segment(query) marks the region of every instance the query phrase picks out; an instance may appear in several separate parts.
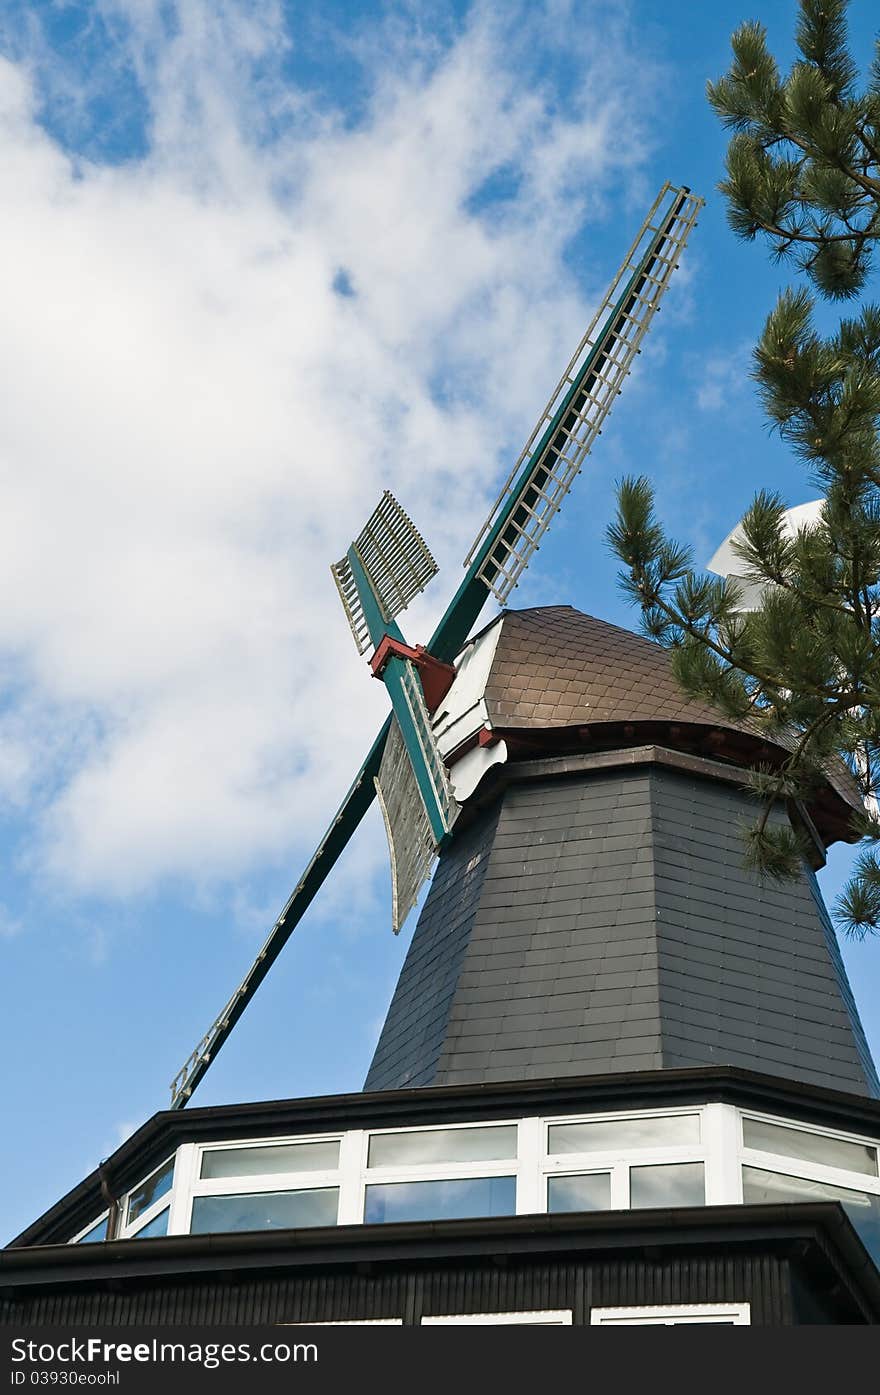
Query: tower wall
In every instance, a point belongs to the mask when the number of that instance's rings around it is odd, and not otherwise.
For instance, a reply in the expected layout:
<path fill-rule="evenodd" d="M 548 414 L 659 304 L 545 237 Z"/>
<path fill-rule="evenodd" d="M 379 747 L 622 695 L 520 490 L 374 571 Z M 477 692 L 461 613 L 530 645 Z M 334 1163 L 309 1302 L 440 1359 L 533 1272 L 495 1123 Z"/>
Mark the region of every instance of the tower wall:
<path fill-rule="evenodd" d="M 413 938 L 367 1079 L 366 1090 L 416 1085 L 447 1085 L 728 1063 L 808 1083 L 868 1094 L 878 1094 L 877 1080 L 830 923 L 811 872 L 792 885 L 763 884 L 744 867 L 740 823 L 754 814 L 754 801 L 730 785 L 651 765 L 512 783 L 444 853 Z"/>

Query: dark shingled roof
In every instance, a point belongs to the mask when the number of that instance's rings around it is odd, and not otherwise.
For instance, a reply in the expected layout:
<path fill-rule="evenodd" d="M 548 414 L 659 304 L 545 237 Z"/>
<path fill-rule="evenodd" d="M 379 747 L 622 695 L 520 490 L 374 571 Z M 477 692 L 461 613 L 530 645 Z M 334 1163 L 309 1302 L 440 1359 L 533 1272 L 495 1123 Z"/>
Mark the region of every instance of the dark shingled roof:
<path fill-rule="evenodd" d="M 497 726 L 542 728 L 599 722 L 680 721 L 711 725 L 734 725 L 707 704 L 686 697 L 672 675 L 667 652 L 655 642 L 564 605 L 507 612 L 485 692 L 490 720 Z"/>
<path fill-rule="evenodd" d="M 602 725 L 673 723 L 731 732 L 757 747 L 786 749 L 783 743 L 768 736 L 757 724 L 734 721 L 709 705 L 685 696 L 672 674 L 668 652 L 656 642 L 566 606 L 551 606 L 506 612 L 485 692 L 489 721 L 497 729 L 532 731 L 587 726 L 592 730 Z M 841 761 L 828 768 L 829 782 L 837 796 L 851 808 L 862 809 L 861 797 L 855 780 Z"/>

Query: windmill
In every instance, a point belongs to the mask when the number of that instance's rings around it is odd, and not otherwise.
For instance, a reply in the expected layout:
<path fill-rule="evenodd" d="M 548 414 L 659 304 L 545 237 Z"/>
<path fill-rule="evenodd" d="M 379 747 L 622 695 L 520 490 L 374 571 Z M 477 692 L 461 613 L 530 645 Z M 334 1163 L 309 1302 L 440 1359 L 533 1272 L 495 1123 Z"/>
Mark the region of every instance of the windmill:
<path fill-rule="evenodd" d="M 465 575 L 426 647 L 407 644 L 396 619 L 438 571 L 418 530 L 388 491 L 364 527 L 332 571 L 357 648 L 385 684 L 393 709 L 370 749 L 330 825 L 244 979 L 171 1083 L 172 1109 L 186 1105 L 376 796 L 388 835 L 392 874 L 392 925 L 399 931 L 439 853 L 451 837 L 460 807 L 432 726 L 432 715 L 456 676 L 454 662 L 489 596 L 504 605 L 532 557 L 590 451 L 622 387 L 681 256 L 704 201 L 687 189 L 666 184 L 661 190 L 515 464 L 497 500 L 465 560 Z"/>

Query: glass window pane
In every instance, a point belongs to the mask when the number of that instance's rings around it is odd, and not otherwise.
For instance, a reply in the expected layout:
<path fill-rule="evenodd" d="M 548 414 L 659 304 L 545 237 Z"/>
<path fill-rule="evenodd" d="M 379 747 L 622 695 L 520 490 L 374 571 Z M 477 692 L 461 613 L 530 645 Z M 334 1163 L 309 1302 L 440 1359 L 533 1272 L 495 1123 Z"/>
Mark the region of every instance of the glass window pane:
<path fill-rule="evenodd" d="M 517 1153 L 517 1130 L 515 1125 L 454 1129 L 443 1129 L 401 1133 L 372 1135 L 369 1144 L 368 1165 L 372 1167 L 496 1160 L 515 1158 Z"/>
<path fill-rule="evenodd" d="M 156 1216 L 130 1238 L 139 1239 L 167 1235 L 170 1211 L 170 1207 L 166 1207 Z"/>
<path fill-rule="evenodd" d="M 876 1176 L 878 1172 L 876 1147 L 829 1137 L 803 1130 L 780 1126 L 754 1119 L 743 1118 L 743 1139 L 746 1147 Z"/>
<path fill-rule="evenodd" d="M 109 1216 L 105 1216 L 84 1234 L 79 1239 L 76 1243 L 92 1243 L 104 1241 L 106 1237 Z"/>
<path fill-rule="evenodd" d="M 548 1212 L 558 1212 L 610 1209 L 611 1204 L 610 1191 L 610 1172 L 577 1176 L 549 1177 L 548 1182 Z"/>
<path fill-rule="evenodd" d="M 263 1230 L 336 1225 L 338 1209 L 338 1187 L 302 1191 L 223 1196 L 202 1196 L 194 1198 L 191 1225 L 191 1233 Z"/>
<path fill-rule="evenodd" d="M 702 1163 L 690 1163 L 639 1167 L 630 1168 L 631 1207 L 636 1208 L 705 1205 L 704 1167 Z"/>
<path fill-rule="evenodd" d="M 131 1193 L 128 1200 L 127 1221 L 129 1225 L 150 1206 L 171 1189 L 174 1170 L 174 1159 L 172 1158 Z"/>
<path fill-rule="evenodd" d="M 750 1167 L 743 1167 L 743 1199 L 745 1204 L 794 1201 L 839 1200 L 875 1263 L 880 1267 L 880 1196 L 835 1186 L 825 1182 L 773 1173 Z"/>
<path fill-rule="evenodd" d="M 339 1162 L 339 1140 L 291 1144 L 207 1150 L 202 1155 L 200 1177 L 205 1178 L 240 1177 L 335 1169 Z"/>
<path fill-rule="evenodd" d="M 515 1213 L 515 1177 L 391 1183 L 369 1185 L 366 1189 L 365 1222 L 369 1224 L 388 1222 L 449 1219 L 511 1215 Z"/>
<path fill-rule="evenodd" d="M 578 1152 L 610 1151 L 621 1152 L 637 1148 L 655 1148 L 671 1146 L 692 1146 L 700 1143 L 700 1119 L 698 1113 L 654 1118 L 635 1118 L 550 1125 L 548 1132 L 548 1151 L 551 1155 Z"/>

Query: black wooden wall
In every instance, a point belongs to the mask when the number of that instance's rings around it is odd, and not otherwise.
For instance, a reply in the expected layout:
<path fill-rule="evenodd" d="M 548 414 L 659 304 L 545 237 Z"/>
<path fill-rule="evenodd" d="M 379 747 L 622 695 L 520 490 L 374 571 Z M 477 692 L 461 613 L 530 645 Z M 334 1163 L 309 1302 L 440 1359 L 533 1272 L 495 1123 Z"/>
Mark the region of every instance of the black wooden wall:
<path fill-rule="evenodd" d="M 69 1284 L 54 1291 L 0 1300 L 0 1325 L 28 1328 L 39 1326 L 268 1324 L 401 1317 L 406 1324 L 416 1324 L 426 1315 L 572 1309 L 574 1325 L 588 1324 L 591 1307 L 749 1301 L 753 1325 L 787 1326 L 797 1322 L 864 1321 L 847 1299 L 824 1297 L 787 1256 L 765 1252 L 728 1254 L 697 1255 L 652 1262 L 643 1258 L 519 1261 L 500 1266 L 491 1262 L 413 1264 L 371 1273 L 342 1270 L 318 1272 L 273 1272 L 271 1276 L 150 1280 L 149 1285 L 120 1279 L 98 1290 Z"/>

